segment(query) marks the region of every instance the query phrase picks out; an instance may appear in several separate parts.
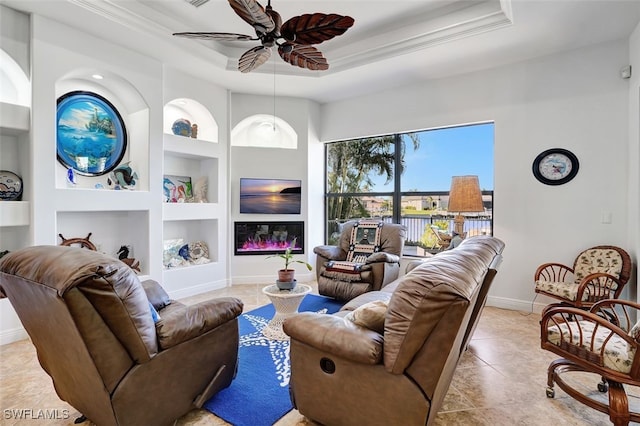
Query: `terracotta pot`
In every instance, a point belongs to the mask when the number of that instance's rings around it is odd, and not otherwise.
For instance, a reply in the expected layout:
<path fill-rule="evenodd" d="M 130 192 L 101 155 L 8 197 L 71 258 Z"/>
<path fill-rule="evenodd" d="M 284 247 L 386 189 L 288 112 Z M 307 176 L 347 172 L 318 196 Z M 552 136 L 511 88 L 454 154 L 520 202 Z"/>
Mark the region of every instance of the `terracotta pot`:
<path fill-rule="evenodd" d="M 282 269 L 278 271 L 278 281 L 283 282 L 293 282 L 295 277 L 295 270 L 291 269 Z"/>

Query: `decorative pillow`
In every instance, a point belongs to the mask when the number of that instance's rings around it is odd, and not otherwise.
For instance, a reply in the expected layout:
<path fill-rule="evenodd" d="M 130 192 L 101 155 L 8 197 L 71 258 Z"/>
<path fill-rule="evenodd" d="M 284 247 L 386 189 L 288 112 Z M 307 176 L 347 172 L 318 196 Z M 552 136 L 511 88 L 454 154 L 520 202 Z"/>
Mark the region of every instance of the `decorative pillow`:
<path fill-rule="evenodd" d="M 601 272 L 609 274 L 619 278 L 621 273 L 623 264 L 622 257 L 619 252 L 613 249 L 590 249 L 582 253 L 576 261 L 574 274 L 577 284 L 586 276 L 592 273 Z M 615 290 L 617 286 L 614 282 L 611 287 Z"/>
<path fill-rule="evenodd" d="M 152 318 L 153 318 L 154 323 L 157 323 L 161 318 L 157 311 L 151 302 L 149 302 L 149 306 Z"/>
<path fill-rule="evenodd" d="M 366 303 L 357 308 L 345 316 L 345 318 L 351 321 L 355 324 L 372 330 L 382 334 L 384 333 L 384 322 L 389 302 L 381 300 L 378 300 Z"/>
<path fill-rule="evenodd" d="M 156 310 L 160 310 L 171 303 L 171 299 L 166 292 L 160 285 L 159 283 L 153 280 L 149 279 L 142 282 L 142 285 L 147 297 L 147 298 Z"/>

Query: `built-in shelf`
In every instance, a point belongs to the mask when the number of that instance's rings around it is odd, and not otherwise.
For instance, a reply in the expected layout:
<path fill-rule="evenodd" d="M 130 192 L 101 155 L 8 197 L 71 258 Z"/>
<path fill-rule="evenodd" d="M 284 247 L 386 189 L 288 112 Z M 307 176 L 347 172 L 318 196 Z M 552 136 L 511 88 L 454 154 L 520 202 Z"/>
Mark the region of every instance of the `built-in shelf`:
<path fill-rule="evenodd" d="M 180 156 L 186 158 L 217 158 L 219 155 L 219 144 L 212 142 L 170 134 L 164 134 L 164 151 L 173 155 Z"/>
<path fill-rule="evenodd" d="M 0 132 L 5 134 L 14 135 L 26 133 L 30 131 L 30 107 L 25 106 L 0 102 Z"/>
<path fill-rule="evenodd" d="M 55 202 L 57 211 L 116 211 L 149 210 L 149 203 L 156 201 L 150 192 L 146 191 L 114 190 L 103 189 L 99 190 L 82 188 L 57 189 Z"/>
<path fill-rule="evenodd" d="M 26 226 L 30 225 L 30 201 L 0 201 L 0 226 L 4 227 L 15 226 Z"/>
<path fill-rule="evenodd" d="M 194 220 L 209 219 L 217 217 L 219 213 L 220 204 L 212 203 L 165 203 L 163 206 L 163 220 L 167 221 L 186 220 Z"/>

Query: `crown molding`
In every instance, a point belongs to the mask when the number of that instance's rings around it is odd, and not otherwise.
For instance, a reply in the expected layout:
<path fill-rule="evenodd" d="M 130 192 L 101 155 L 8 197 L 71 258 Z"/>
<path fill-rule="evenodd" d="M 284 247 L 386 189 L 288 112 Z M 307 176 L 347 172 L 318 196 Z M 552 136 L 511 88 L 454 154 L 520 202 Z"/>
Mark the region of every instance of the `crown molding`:
<path fill-rule="evenodd" d="M 343 71 L 430 48 L 436 46 L 513 25 L 511 13 L 511 0 L 487 0 L 481 2 L 457 4 L 453 3 L 434 11 L 432 10 L 419 16 L 412 17 L 411 22 L 393 22 L 385 28 L 380 28 L 362 33 L 346 45 L 334 41 L 320 47 L 330 64 L 329 70 L 319 73 L 295 67 L 285 63 L 259 68 L 251 73 L 291 75 L 305 77 L 319 77 Z M 211 41 L 181 40 L 171 36 L 173 31 L 161 23 L 160 13 L 138 2 L 123 2 L 117 3 L 112 0 L 66 0 L 70 3 L 132 30 L 153 36 L 182 49 L 188 41 L 190 53 L 206 59 L 221 70 L 236 71 L 239 57 L 247 50 L 243 47 L 229 48 Z M 278 55 L 277 49 L 273 49 L 272 55 Z M 163 16 L 165 22 L 167 17 Z"/>

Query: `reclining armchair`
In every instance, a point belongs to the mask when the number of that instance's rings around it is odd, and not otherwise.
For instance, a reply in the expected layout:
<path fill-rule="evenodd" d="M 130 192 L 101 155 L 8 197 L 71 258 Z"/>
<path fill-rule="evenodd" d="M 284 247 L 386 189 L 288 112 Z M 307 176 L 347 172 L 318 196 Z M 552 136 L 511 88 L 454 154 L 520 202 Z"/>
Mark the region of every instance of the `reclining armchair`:
<path fill-rule="evenodd" d="M 416 264 L 409 272 L 381 290 L 365 293 L 348 302 L 339 312 L 331 315 L 312 312 L 299 313 L 286 319 L 283 324 L 284 332 L 290 336 L 290 351 L 291 371 L 289 387 L 292 402 L 302 415 L 322 425 L 422 425 L 432 424 L 447 392 L 457 365 L 473 333 L 486 300 L 487 292 L 500 264 L 504 243 L 495 237 L 478 236 L 464 240 L 459 247 L 441 253 Z"/>
<path fill-rule="evenodd" d="M 169 425 L 193 408 L 198 408 L 215 393 L 229 385 L 235 376 L 239 339 L 237 318 L 243 310 L 242 302 L 234 298 L 219 298 L 188 306 L 170 299 L 161 286 L 151 280 L 141 283 L 131 268 L 123 262 L 100 253 L 76 247 L 48 246 L 34 246 L 9 253 L 0 260 L 0 296 L 9 299 L 36 349 L 39 363 L 52 379 L 58 396 L 79 411 L 93 423 L 101 426 L 122 425 Z"/>
<path fill-rule="evenodd" d="M 314 252 L 317 256 L 316 263 L 316 272 L 319 294 L 340 300 L 347 301 L 363 293 L 380 289 L 397 278 L 400 270 L 400 261 L 406 236 L 406 229 L 403 225 L 370 220 L 349 221 L 343 225 L 339 240 L 338 245 L 326 245 L 314 247 Z"/>

